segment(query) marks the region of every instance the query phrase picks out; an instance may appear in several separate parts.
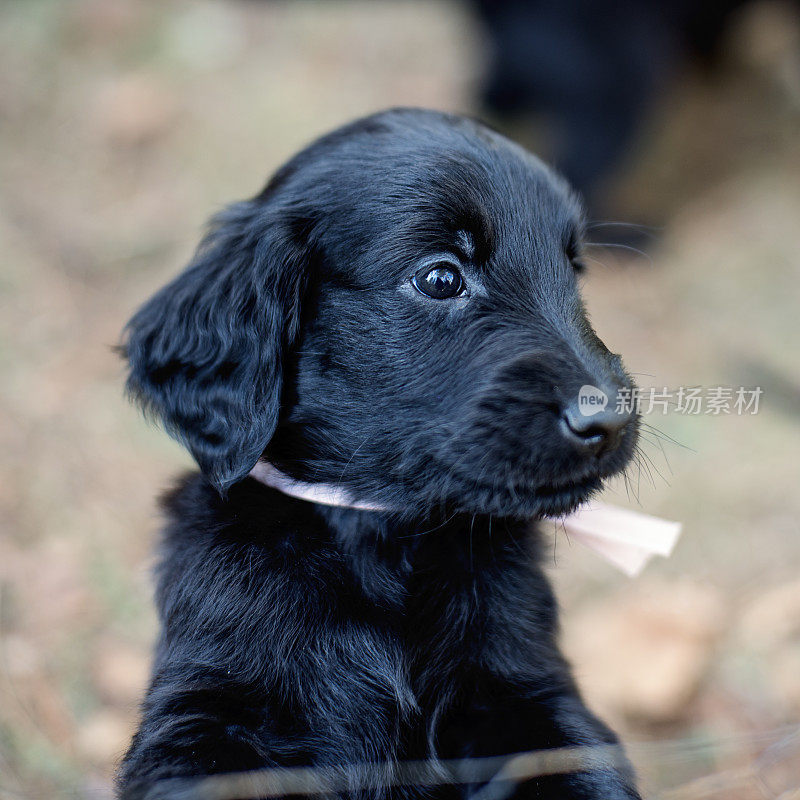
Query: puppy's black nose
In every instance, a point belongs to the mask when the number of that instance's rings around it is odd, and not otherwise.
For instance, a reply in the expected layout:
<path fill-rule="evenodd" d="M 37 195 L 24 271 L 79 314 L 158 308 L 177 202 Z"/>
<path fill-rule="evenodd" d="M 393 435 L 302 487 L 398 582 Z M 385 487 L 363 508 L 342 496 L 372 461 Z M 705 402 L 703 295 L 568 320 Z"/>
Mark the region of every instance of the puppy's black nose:
<path fill-rule="evenodd" d="M 591 413 L 586 413 L 586 409 L 578 402 L 573 402 L 562 410 L 560 424 L 562 434 L 575 446 L 586 454 L 599 455 L 612 451 L 620 444 L 627 426 L 635 416 L 633 411 L 618 411 L 613 407 L 598 410 L 590 409 Z"/>

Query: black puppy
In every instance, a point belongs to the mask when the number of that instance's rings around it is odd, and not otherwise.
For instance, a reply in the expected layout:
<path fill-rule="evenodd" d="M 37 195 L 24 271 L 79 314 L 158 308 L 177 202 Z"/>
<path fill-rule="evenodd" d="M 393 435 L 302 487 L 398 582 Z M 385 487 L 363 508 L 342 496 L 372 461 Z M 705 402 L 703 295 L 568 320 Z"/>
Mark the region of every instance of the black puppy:
<path fill-rule="evenodd" d="M 630 380 L 587 323 L 577 287 L 582 223 L 579 206 L 562 180 L 524 150 L 477 122 L 433 112 L 401 109 L 370 116 L 319 139 L 278 171 L 262 193 L 221 213 L 187 271 L 151 299 L 130 321 L 124 348 L 131 365 L 129 391 L 192 451 L 203 472 L 187 477 L 166 499 L 167 523 L 158 578 L 158 604 L 163 627 L 140 728 L 122 765 L 118 786 L 123 797 L 141 797 L 161 780 L 274 766 L 379 763 L 388 785 L 397 761 L 509 754 L 533 749 L 615 743 L 615 736 L 585 708 L 556 643 L 556 603 L 539 563 L 540 540 L 529 521 L 570 511 L 628 463 L 637 435 L 634 415 L 614 412 L 613 398 Z M 520 784 L 516 794 L 533 798 L 637 798 L 631 775 L 622 760 Z M 333 508 L 287 497 L 247 476 L 261 458 L 298 480 L 338 484 L 357 498 L 394 509 L 385 513 Z M 470 796 L 476 785 L 440 789 L 376 788 L 350 794 L 362 797 Z M 582 417 L 576 399 L 583 384 L 593 384 L 613 399 L 608 411 Z"/>

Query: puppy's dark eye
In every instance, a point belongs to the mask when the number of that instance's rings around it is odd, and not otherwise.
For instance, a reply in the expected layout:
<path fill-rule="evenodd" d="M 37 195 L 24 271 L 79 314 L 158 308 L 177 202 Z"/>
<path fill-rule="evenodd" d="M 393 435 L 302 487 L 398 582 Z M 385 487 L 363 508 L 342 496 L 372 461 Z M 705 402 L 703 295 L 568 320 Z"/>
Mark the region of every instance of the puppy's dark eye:
<path fill-rule="evenodd" d="M 586 269 L 586 265 L 583 259 L 583 254 L 575 236 L 571 236 L 569 241 L 565 249 L 567 257 L 576 273 L 580 274 L 584 273 Z"/>
<path fill-rule="evenodd" d="M 448 262 L 439 262 L 439 263 L 421 268 L 411 279 L 412 284 L 419 292 L 428 297 L 439 300 L 452 298 L 462 293 L 464 289 L 464 281 L 459 271 Z"/>

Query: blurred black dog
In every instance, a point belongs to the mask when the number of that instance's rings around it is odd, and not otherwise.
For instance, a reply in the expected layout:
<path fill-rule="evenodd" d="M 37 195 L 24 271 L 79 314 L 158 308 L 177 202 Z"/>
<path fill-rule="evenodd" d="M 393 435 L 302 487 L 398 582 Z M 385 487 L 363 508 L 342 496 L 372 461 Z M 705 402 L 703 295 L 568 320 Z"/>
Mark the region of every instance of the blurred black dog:
<path fill-rule="evenodd" d="M 617 165 L 659 90 L 689 61 L 712 67 L 728 24 L 741 8 L 754 3 L 750 0 L 613 0 L 472 0 L 488 35 L 489 63 L 483 86 L 483 104 L 499 119 L 509 122 L 533 113 L 547 117 L 556 129 L 551 132 L 553 151 L 549 154 L 570 183 L 593 202 L 604 179 Z M 793 5 L 800 11 L 800 2 L 793 0 Z"/>
<path fill-rule="evenodd" d="M 581 211 L 566 185 L 529 153 L 477 122 L 428 111 L 399 109 L 371 116 L 323 137 L 282 167 L 260 194 L 221 213 L 188 269 L 147 303 L 129 323 L 124 350 L 130 362 L 129 390 L 191 450 L 203 472 L 186 478 L 165 500 L 168 517 L 158 578 L 158 604 L 163 627 L 142 722 L 120 771 L 122 797 L 167 796 L 165 779 L 279 766 L 375 764 L 388 785 L 397 761 L 508 754 L 532 749 L 616 743 L 614 735 L 585 708 L 556 643 L 556 603 L 539 563 L 540 541 L 529 520 L 570 511 L 628 463 L 637 437 L 635 416 L 610 409 L 584 418 L 576 406 L 580 386 L 591 383 L 613 397 L 631 381 L 588 324 L 579 295 Z M 638 797 L 623 757 L 517 785 L 518 797 L 610 800 Z M 333 483 L 392 512 L 339 509 L 292 498 L 247 477 L 260 458 L 300 481 Z M 357 797 L 471 797 L 479 786 L 378 788 L 348 793 Z"/>

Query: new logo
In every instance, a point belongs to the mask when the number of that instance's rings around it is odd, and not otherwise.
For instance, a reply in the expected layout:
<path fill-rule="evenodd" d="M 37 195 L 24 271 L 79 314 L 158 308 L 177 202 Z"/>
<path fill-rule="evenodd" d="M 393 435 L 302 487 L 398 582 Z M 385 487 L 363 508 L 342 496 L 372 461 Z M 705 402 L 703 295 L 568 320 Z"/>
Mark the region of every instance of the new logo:
<path fill-rule="evenodd" d="M 582 415 L 589 417 L 594 415 L 604 410 L 608 403 L 608 397 L 605 392 L 592 385 L 586 384 L 581 387 L 578 397 L 578 406 Z"/>

